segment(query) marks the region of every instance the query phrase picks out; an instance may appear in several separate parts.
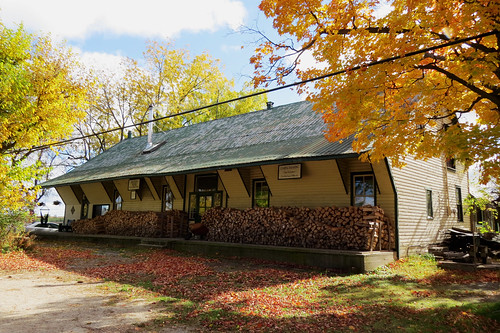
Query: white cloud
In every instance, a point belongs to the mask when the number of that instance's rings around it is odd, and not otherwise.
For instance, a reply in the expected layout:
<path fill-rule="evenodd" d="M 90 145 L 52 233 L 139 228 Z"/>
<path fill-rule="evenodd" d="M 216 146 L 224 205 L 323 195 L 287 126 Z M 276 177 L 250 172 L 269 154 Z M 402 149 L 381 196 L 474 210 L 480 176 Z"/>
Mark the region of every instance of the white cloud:
<path fill-rule="evenodd" d="M 107 53 L 95 52 L 83 52 L 77 49 L 72 48 L 74 52 L 79 55 L 80 60 L 85 67 L 97 71 L 102 71 L 106 73 L 113 73 L 120 77 L 123 73 L 123 68 L 122 63 L 126 58 L 120 55 L 115 55 Z"/>
<path fill-rule="evenodd" d="M 89 0 L 81 1 L 59 0 L 2 0 L 0 7 L 0 19 L 10 27 L 13 23 L 23 23 L 25 27 L 31 30 L 54 34 L 55 36 L 67 39 L 85 39 L 95 33 L 112 33 L 118 35 L 138 36 L 148 38 L 171 38 L 182 31 L 188 31 L 195 32 L 205 30 L 213 31 L 219 28 L 228 26 L 235 29 L 241 25 L 246 14 L 243 3 L 236 0 L 186 0 L 182 1 L 174 0 Z"/>
<path fill-rule="evenodd" d="M 386 0 L 382 0 L 378 5 L 375 10 L 374 14 L 375 18 L 379 19 L 384 17 L 391 12 L 394 8 L 390 2 Z"/>
<path fill-rule="evenodd" d="M 328 64 L 324 62 L 318 61 L 310 50 L 306 50 L 301 56 L 300 58 L 300 62 L 298 66 L 298 68 L 302 70 L 313 69 L 317 69 L 321 70 L 327 68 Z"/>
<path fill-rule="evenodd" d="M 221 45 L 221 50 L 225 52 L 231 53 L 236 52 L 241 52 L 242 50 L 241 45 L 227 45 L 223 44 L 225 45 Z"/>

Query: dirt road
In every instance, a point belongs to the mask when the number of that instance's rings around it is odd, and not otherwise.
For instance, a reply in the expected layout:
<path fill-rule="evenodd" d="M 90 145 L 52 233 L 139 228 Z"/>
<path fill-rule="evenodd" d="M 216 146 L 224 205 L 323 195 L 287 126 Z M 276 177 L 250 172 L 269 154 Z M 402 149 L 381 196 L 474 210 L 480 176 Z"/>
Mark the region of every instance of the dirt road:
<path fill-rule="evenodd" d="M 144 328 L 144 323 L 152 321 L 159 316 L 151 303 L 145 300 L 137 299 L 122 299 L 115 293 L 108 293 L 99 286 L 102 282 L 93 282 L 76 274 L 58 271 L 38 271 L 10 274 L 0 273 L 0 332 L 4 333 L 81 332 L 141 332 L 157 330 Z M 167 328 L 163 327 L 157 332 L 192 332 L 188 328 L 182 327 Z"/>

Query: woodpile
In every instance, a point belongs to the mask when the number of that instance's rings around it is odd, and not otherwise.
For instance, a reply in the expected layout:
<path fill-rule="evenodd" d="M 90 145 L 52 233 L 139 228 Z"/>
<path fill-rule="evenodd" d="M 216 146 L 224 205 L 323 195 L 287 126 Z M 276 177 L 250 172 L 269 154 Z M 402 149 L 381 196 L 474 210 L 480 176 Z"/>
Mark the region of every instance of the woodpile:
<path fill-rule="evenodd" d="M 227 208 L 215 208 L 204 213 L 202 222 L 210 229 L 206 240 L 237 243 L 313 248 L 328 249 L 371 250 L 385 250 L 394 248 L 394 228 L 389 219 L 380 207 L 365 206 L 363 207 L 322 207 L 314 209 L 302 207 L 256 208 L 242 210 Z"/>
<path fill-rule="evenodd" d="M 105 234 L 105 221 L 104 216 L 99 216 L 95 218 L 91 219 L 87 219 L 77 220 L 72 223 L 72 232 L 80 234 Z"/>
<path fill-rule="evenodd" d="M 75 221 L 72 225 L 73 232 L 81 234 L 101 234 L 157 238 L 162 237 L 168 237 L 172 238 L 183 237 L 186 235 L 188 228 L 187 214 L 179 210 L 175 210 L 164 212 L 137 212 L 118 210 L 112 210 L 106 214 L 92 219 L 87 219 Z"/>

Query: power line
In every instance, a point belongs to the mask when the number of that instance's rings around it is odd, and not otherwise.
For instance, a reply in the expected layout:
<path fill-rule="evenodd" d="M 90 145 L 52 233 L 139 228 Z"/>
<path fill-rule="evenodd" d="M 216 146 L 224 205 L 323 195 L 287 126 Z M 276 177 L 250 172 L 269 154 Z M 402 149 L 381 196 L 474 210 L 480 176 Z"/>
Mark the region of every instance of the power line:
<path fill-rule="evenodd" d="M 493 35 L 499 32 L 495 30 L 470 37 L 458 39 L 434 46 L 411 52 L 405 54 L 371 62 L 366 64 L 359 65 L 327 74 L 277 87 L 263 90 L 246 95 L 211 104 L 193 109 L 184 111 L 177 113 L 146 121 L 95 133 L 39 146 L 35 146 L 30 149 L 22 149 L 18 151 L 26 151 L 24 150 L 35 151 L 45 149 L 50 147 L 64 145 L 76 141 L 129 128 L 148 124 L 150 123 L 188 114 L 202 110 L 230 103 L 257 96 L 313 82 L 319 80 L 335 76 L 349 72 L 378 65 L 389 62 L 414 56 L 447 47 L 477 39 Z"/>

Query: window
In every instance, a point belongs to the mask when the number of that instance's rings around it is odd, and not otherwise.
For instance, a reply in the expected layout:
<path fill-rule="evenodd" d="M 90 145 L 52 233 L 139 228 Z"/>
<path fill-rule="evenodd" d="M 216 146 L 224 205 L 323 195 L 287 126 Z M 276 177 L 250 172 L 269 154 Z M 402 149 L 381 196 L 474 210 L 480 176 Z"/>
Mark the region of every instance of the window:
<path fill-rule="evenodd" d="M 162 211 L 168 211 L 173 209 L 173 194 L 169 185 L 164 185 L 166 186 L 163 186 L 162 205 Z"/>
<path fill-rule="evenodd" d="M 122 198 L 120 194 L 116 189 L 114 192 L 114 196 L 113 209 L 116 210 L 122 210 Z"/>
<path fill-rule="evenodd" d="M 81 210 L 80 219 L 86 219 L 88 218 L 89 202 L 86 196 L 84 194 L 82 198 L 82 203 Z"/>
<path fill-rule="evenodd" d="M 199 220 L 204 213 L 211 208 L 216 207 L 222 207 L 222 191 L 214 191 L 212 192 L 191 192 L 189 196 L 189 205 L 188 203 L 189 211 L 189 219 L 194 220 L 200 222 Z"/>
<path fill-rule="evenodd" d="M 447 168 L 452 170 L 456 170 L 456 163 L 454 158 L 447 158 L 446 160 L 446 164 Z"/>
<path fill-rule="evenodd" d="M 481 222 L 484 221 L 484 214 L 485 216 L 484 212 L 486 212 L 480 209 L 477 209 L 476 212 L 477 222 Z"/>
<path fill-rule="evenodd" d="M 270 190 L 269 189 L 267 182 L 264 180 L 254 180 L 253 185 L 253 202 L 252 206 L 255 207 L 269 207 Z"/>
<path fill-rule="evenodd" d="M 457 220 L 458 222 L 462 222 L 464 221 L 463 216 L 463 212 L 462 197 L 461 188 L 457 186 L 456 189 L 456 196 L 457 214 Z"/>
<path fill-rule="evenodd" d="M 97 205 L 93 205 L 92 214 L 92 218 L 99 216 L 105 215 L 109 210 L 110 206 L 109 204 L 99 204 Z"/>
<path fill-rule="evenodd" d="M 196 176 L 196 191 L 198 192 L 217 191 L 218 179 L 218 175 L 216 174 L 210 174 L 208 175 L 200 175 Z"/>
<path fill-rule="evenodd" d="M 375 181 L 373 175 L 353 175 L 353 189 L 352 204 L 353 206 L 376 205 L 375 188 Z"/>
<path fill-rule="evenodd" d="M 433 209 L 432 194 L 432 190 L 428 189 L 426 191 L 426 197 L 427 211 L 427 215 L 428 219 L 432 219 L 433 217 Z"/>

